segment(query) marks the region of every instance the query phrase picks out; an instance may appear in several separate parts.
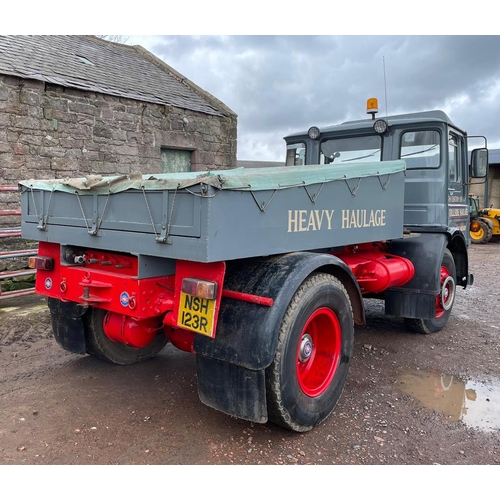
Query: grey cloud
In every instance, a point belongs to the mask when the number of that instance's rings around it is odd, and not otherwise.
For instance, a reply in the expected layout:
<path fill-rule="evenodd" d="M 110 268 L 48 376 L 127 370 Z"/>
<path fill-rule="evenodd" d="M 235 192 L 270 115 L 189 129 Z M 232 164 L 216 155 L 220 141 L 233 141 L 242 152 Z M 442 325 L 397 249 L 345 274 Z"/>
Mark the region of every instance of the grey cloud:
<path fill-rule="evenodd" d="M 368 97 L 378 97 L 380 112 L 384 114 L 387 106 L 389 114 L 393 113 L 446 108 L 454 122 L 471 133 L 488 136 L 490 144 L 500 142 L 500 128 L 497 124 L 500 72 L 500 36 L 352 36 L 159 36 L 144 46 L 180 72 L 224 102 L 239 115 L 239 159 L 258 159 L 283 160 L 283 135 L 289 131 L 307 129 L 311 124 L 322 125 L 338 123 L 345 120 L 365 117 L 365 104 Z M 273 158 L 260 158 L 255 146 L 250 149 L 250 144 L 261 145 L 266 154 L 274 154 Z M 142 43 L 135 36 L 134 43 Z"/>

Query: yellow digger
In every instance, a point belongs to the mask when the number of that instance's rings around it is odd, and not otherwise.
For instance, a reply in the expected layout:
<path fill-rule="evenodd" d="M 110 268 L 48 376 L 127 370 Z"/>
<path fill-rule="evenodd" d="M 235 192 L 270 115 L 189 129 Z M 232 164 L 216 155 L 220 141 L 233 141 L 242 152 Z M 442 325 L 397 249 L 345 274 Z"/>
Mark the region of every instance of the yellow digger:
<path fill-rule="evenodd" d="M 473 195 L 469 195 L 470 215 L 470 235 L 472 243 L 480 244 L 489 242 L 492 238 L 496 238 L 500 237 L 500 209 L 490 208 L 479 209 L 479 200 L 477 196 Z"/>

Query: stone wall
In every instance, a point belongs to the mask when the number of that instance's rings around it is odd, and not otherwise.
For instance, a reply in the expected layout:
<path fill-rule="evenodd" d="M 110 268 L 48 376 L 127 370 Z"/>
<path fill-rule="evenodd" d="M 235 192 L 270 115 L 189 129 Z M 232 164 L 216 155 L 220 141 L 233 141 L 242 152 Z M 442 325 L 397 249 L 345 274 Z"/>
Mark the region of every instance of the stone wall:
<path fill-rule="evenodd" d="M 236 145 L 237 123 L 235 116 L 213 116 L 177 108 L 66 88 L 39 81 L 0 75 L 0 185 L 17 185 L 18 181 L 32 178 L 45 179 L 83 176 L 89 174 L 113 175 L 137 172 L 146 173 L 159 173 L 161 168 L 161 147 L 191 150 L 191 170 L 196 171 L 236 168 Z M 18 192 L 0 192 L 0 210 L 16 210 L 21 206 Z M 33 243 L 15 239 L 0 238 L 0 251 L 10 251 Z M 21 225 L 19 216 L 0 217 L 0 228 Z M 25 265 L 14 260 L 0 262 L 0 271 L 18 268 Z"/>
<path fill-rule="evenodd" d="M 16 184 L 19 180 L 31 178 L 57 178 L 79 176 L 87 174 L 115 175 L 135 172 L 150 173 L 160 173 L 160 155 L 162 147 L 192 150 L 192 171 L 234 168 L 236 164 L 236 117 L 212 116 L 177 108 L 66 88 L 38 81 L 0 75 L 0 184 Z"/>

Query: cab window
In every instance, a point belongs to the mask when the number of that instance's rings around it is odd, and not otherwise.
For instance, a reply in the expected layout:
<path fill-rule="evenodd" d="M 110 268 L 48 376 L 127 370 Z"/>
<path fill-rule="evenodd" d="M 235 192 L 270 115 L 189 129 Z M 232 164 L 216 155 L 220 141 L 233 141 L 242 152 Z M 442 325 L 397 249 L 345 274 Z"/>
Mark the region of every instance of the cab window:
<path fill-rule="evenodd" d="M 420 130 L 418 131 L 410 131 L 406 132 L 402 135 L 400 151 L 400 159 L 406 160 L 407 169 L 424 168 L 434 168 L 439 167 L 441 159 L 440 156 L 440 133 L 435 130 Z"/>
<path fill-rule="evenodd" d="M 448 143 L 449 169 L 449 178 L 450 182 L 461 182 L 460 167 L 459 154 L 460 156 L 459 143 L 458 137 L 454 134 L 450 133 Z"/>
<path fill-rule="evenodd" d="M 287 145 L 286 162 L 286 166 L 292 166 L 305 165 L 305 156 L 306 148 L 305 143 L 295 143 Z"/>

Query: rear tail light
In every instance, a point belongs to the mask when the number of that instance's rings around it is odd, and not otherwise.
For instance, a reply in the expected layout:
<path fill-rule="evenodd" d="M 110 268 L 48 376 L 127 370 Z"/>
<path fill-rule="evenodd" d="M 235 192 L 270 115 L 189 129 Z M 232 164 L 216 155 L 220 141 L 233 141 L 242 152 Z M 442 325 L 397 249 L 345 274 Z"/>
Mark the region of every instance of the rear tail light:
<path fill-rule="evenodd" d="M 207 281 L 194 278 L 185 278 L 182 282 L 182 292 L 191 295 L 198 297 L 212 300 L 216 299 L 217 295 L 217 283 L 211 281 Z"/>
<path fill-rule="evenodd" d="M 29 258 L 29 268 L 34 269 L 40 270 L 51 271 L 53 268 L 53 259 L 49 257 L 39 256 L 33 256 Z"/>

